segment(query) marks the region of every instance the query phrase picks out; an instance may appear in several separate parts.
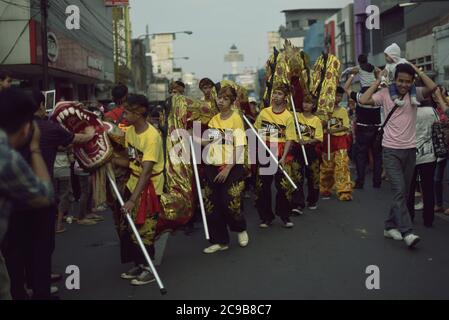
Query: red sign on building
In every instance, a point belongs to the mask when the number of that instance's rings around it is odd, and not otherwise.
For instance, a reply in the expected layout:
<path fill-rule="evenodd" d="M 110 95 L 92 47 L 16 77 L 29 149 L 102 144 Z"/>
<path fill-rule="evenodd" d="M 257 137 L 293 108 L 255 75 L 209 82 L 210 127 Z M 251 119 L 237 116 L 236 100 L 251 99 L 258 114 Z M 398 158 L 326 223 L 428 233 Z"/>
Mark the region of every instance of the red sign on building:
<path fill-rule="evenodd" d="M 105 0 L 105 6 L 125 6 L 129 5 L 129 0 Z"/>
<path fill-rule="evenodd" d="M 328 50 L 328 53 L 335 55 L 336 55 L 336 51 L 335 34 L 335 21 L 331 21 L 325 25 L 325 46 Z"/>

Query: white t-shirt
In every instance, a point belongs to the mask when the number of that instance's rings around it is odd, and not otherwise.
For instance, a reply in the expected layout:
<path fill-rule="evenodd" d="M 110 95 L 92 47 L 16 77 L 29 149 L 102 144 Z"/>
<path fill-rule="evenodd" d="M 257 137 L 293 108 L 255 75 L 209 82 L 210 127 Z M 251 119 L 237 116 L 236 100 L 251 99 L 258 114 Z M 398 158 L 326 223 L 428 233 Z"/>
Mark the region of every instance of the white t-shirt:
<path fill-rule="evenodd" d="M 437 160 L 433 144 L 432 137 L 432 124 L 438 120 L 438 117 L 435 111 L 432 107 L 424 106 L 426 107 L 418 107 L 417 110 L 416 135 L 417 148 L 416 159 L 416 165 L 434 162 Z"/>

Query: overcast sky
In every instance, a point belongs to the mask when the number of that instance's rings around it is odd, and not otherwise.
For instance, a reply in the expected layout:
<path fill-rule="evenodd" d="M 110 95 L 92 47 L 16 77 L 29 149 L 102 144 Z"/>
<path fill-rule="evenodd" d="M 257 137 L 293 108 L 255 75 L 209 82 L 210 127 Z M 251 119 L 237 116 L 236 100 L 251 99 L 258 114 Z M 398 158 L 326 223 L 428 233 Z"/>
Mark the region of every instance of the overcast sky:
<path fill-rule="evenodd" d="M 145 27 L 148 23 L 150 33 L 171 32 L 189 30 L 193 31 L 193 35 L 179 34 L 175 42 L 175 57 L 189 57 L 191 60 L 175 60 L 176 65 L 182 67 L 185 72 L 194 72 L 198 78 L 207 76 L 218 82 L 224 73 L 230 73 L 230 65 L 224 62 L 224 56 L 234 42 L 246 60 L 241 64 L 240 69 L 247 67 L 258 68 L 263 66 L 268 57 L 268 46 L 267 31 L 277 31 L 280 25 L 285 25 L 285 15 L 280 11 L 288 9 L 321 8 L 340 8 L 352 2 L 352 0 L 131 0 L 131 15 L 133 38 L 145 33 Z"/>

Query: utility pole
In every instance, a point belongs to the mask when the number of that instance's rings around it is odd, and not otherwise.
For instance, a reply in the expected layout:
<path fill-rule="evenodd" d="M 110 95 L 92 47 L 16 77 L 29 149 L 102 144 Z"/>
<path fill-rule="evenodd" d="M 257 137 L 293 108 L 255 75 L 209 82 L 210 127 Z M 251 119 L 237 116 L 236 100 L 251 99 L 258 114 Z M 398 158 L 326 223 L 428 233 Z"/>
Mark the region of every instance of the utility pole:
<path fill-rule="evenodd" d="M 41 14 L 41 35 L 42 43 L 41 41 L 42 53 L 42 58 L 43 78 L 43 91 L 47 91 L 49 88 L 48 62 L 48 33 L 47 29 L 48 9 L 48 0 L 41 0 L 40 4 Z"/>

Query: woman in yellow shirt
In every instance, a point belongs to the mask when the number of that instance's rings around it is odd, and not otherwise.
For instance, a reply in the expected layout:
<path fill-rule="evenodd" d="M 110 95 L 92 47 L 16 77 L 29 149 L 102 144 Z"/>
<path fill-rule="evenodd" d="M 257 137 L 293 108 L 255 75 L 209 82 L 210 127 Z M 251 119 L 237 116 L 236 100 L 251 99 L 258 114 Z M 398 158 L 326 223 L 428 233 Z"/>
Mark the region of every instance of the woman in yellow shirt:
<path fill-rule="evenodd" d="M 213 117 L 209 123 L 209 128 L 206 132 L 207 138 L 199 141 L 194 137 L 196 141 L 200 142 L 205 148 L 203 153 L 206 157 L 206 163 L 205 167 L 206 181 L 204 189 L 205 207 L 210 235 L 211 246 L 205 249 L 203 253 L 213 253 L 227 249 L 230 241 L 228 228 L 234 232 L 238 232 L 238 240 L 241 247 L 247 247 L 249 239 L 246 230 L 246 221 L 241 210 L 241 198 L 244 188 L 244 179 L 245 175 L 244 164 L 244 148 L 247 143 L 243 121 L 238 112 L 232 110 L 232 106 L 236 99 L 236 92 L 232 87 L 226 86 L 221 89 L 218 95 L 217 103 L 220 113 Z"/>
<path fill-rule="evenodd" d="M 317 102 L 315 98 L 311 96 L 306 96 L 303 103 L 303 112 L 298 114 L 298 120 L 301 133 L 302 139 L 298 139 L 299 145 L 304 145 L 308 162 L 308 166 L 305 165 L 305 160 L 301 151 L 301 148 L 296 148 L 295 151 L 296 156 L 300 165 L 300 178 L 297 195 L 293 197 L 293 201 L 297 208 L 292 210 L 293 214 L 297 214 L 302 215 L 305 207 L 305 198 L 303 185 L 304 183 L 304 177 L 307 177 L 308 189 L 308 198 L 307 196 L 308 208 L 311 210 L 316 210 L 319 197 L 320 177 L 320 160 L 316 150 L 316 146 L 323 142 L 323 130 L 321 121 L 315 114 L 317 107 Z"/>

